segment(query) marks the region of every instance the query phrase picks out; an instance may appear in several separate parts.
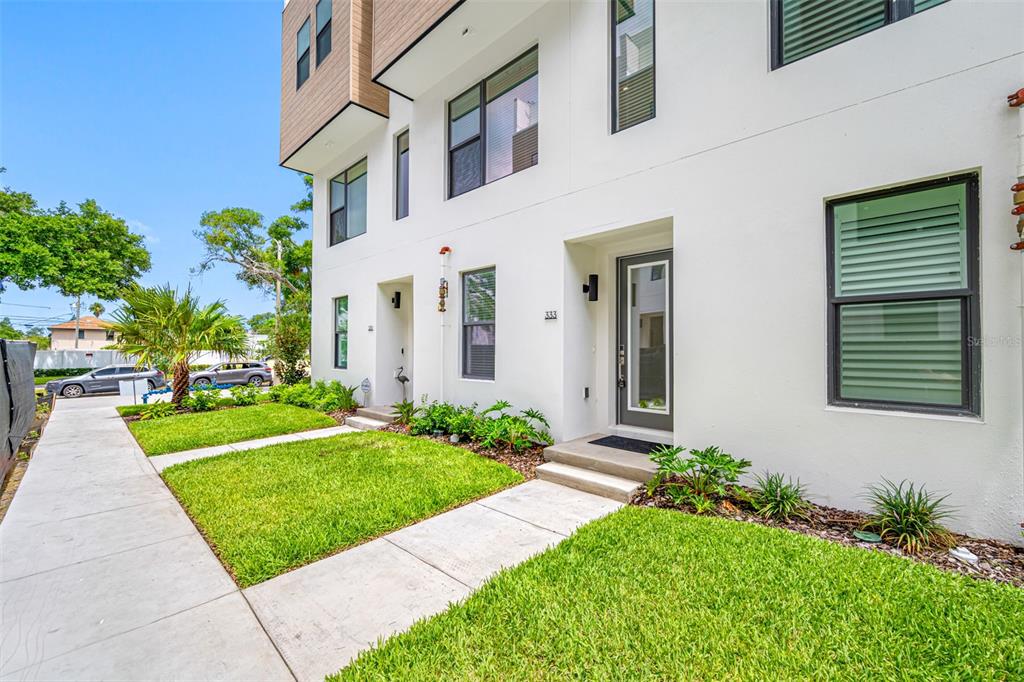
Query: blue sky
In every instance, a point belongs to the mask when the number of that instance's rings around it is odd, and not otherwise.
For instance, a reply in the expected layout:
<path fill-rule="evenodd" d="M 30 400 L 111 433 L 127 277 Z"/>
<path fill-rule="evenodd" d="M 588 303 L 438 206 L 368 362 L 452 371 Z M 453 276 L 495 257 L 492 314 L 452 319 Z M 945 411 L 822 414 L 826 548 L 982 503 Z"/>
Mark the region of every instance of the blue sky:
<path fill-rule="evenodd" d="M 232 206 L 254 207 L 269 220 L 284 213 L 304 192 L 297 174 L 278 167 L 281 0 L 241 2 L 175 2 L 169 1 L 67 2 L 0 0 L 0 165 L 7 167 L 0 183 L 32 194 L 43 208 L 92 198 L 146 236 L 154 264 L 142 281 L 146 284 L 194 285 L 204 301 L 222 297 L 233 313 L 247 316 L 272 309 L 272 301 L 238 283 L 231 266 L 222 265 L 199 278 L 188 274 L 203 253 L 193 233 L 202 212 Z M 68 319 L 71 301 L 50 290 L 20 291 L 11 287 L 0 300 L 0 315 Z"/>

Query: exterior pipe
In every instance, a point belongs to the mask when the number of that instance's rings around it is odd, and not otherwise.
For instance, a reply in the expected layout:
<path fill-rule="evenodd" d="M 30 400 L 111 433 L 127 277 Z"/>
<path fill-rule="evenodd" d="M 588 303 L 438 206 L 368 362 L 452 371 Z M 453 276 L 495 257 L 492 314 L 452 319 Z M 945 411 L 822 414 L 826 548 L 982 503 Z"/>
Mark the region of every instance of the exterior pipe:
<path fill-rule="evenodd" d="M 1017 183 L 1024 183 L 1024 87 L 1007 97 L 1008 106 L 1017 109 L 1018 131 L 1017 136 L 1018 150 Z M 1024 257 L 1021 261 L 1020 292 L 1020 301 L 1018 305 L 1021 322 L 1020 333 L 1024 339 Z M 1021 346 L 1022 388 L 1022 396 L 1024 396 L 1024 342 Z M 1020 234 L 1020 222 L 1017 222 L 1018 228 L 1018 246 L 1024 241 L 1024 234 Z M 1021 524 L 1022 535 L 1024 533 L 1024 520 Z M 1024 481 L 1024 471 L 1021 471 L 1022 481 Z M 1022 442 L 1024 442 L 1024 433 L 1022 433 Z"/>

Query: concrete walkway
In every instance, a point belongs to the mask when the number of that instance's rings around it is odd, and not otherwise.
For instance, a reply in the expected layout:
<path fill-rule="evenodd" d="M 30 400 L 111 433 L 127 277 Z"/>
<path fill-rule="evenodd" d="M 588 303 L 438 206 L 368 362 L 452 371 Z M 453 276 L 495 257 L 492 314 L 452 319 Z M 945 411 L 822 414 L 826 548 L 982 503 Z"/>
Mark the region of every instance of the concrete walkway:
<path fill-rule="evenodd" d="M 147 460 L 113 408 L 121 400 L 116 397 L 59 400 L 0 530 L 0 677 L 6 680 L 133 679 L 194 679 L 285 680 L 294 679 L 238 589 Z"/>
<path fill-rule="evenodd" d="M 497 570 L 514 565 L 562 540 L 580 525 L 619 508 L 617 502 L 543 481 L 532 481 L 408 527 L 240 592 L 157 474 L 155 460 L 184 454 L 146 458 L 113 408 L 119 397 L 59 400 L 0 531 L 0 677 L 4 679 L 160 679 L 319 680 L 345 666 L 358 652 L 469 595 Z"/>
<path fill-rule="evenodd" d="M 417 621 L 445 610 L 451 602 L 463 599 L 501 568 L 513 566 L 560 542 L 578 526 L 620 508 L 618 502 L 543 481 L 535 480 L 426 520 L 373 541 L 243 590 L 245 595 L 299 680 L 320 680 L 344 667 L 359 653 L 392 634 L 403 631 Z"/>
<path fill-rule="evenodd" d="M 359 432 L 350 426 L 341 425 L 337 426 L 281 435 L 223 445 L 195 449 L 163 455 L 149 457 L 150 462 L 159 473 L 170 466 L 183 462 L 225 454 L 229 452 L 248 450 L 277 444 L 322 438 L 341 434 Z"/>

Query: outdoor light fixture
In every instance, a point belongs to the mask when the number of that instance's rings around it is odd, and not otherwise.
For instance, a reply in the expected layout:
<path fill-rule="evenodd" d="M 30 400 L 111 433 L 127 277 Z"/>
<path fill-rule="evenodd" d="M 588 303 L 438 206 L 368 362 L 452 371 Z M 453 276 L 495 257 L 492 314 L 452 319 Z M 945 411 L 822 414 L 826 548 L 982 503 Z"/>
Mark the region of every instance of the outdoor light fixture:
<path fill-rule="evenodd" d="M 401 305 L 401 292 L 397 290 L 391 300 L 392 304 L 395 309 L 400 309 Z"/>
<path fill-rule="evenodd" d="M 588 282 L 582 285 L 582 292 L 588 295 L 588 301 L 598 301 L 598 274 L 588 274 Z"/>

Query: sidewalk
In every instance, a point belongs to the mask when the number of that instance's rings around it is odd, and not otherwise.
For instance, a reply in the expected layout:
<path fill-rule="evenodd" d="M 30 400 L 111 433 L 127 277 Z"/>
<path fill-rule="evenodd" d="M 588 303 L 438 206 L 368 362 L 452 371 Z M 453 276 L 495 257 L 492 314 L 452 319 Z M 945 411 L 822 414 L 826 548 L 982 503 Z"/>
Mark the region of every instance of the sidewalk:
<path fill-rule="evenodd" d="M 147 459 L 114 409 L 118 397 L 59 400 L 0 531 L 0 676 L 3 680 L 154 679 L 320 680 L 343 667 L 361 651 L 466 597 L 490 576 L 560 542 L 578 526 L 620 508 L 620 503 L 543 481 L 530 481 L 240 591 L 162 482 L 155 469 L 173 463 L 166 458 L 213 456 L 212 448 Z M 225 446 L 225 452 L 254 446 L 251 442 Z M 288 440 L 315 437 L 306 432 L 289 436 Z"/>
<path fill-rule="evenodd" d="M 121 400 L 115 396 L 58 401 L 0 531 L 0 675 L 4 680 L 107 679 L 231 679 L 289 680 L 293 678 L 240 592 L 145 457 L 113 408 Z"/>
<path fill-rule="evenodd" d="M 225 454 L 231 452 L 254 449 L 277 444 L 322 438 L 348 433 L 354 433 L 359 431 L 351 426 L 340 425 L 336 426 L 274 436 L 242 442 L 202 448 L 149 457 L 150 462 L 158 472 L 179 463 Z"/>

